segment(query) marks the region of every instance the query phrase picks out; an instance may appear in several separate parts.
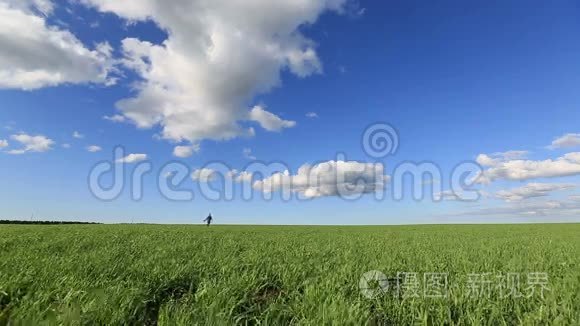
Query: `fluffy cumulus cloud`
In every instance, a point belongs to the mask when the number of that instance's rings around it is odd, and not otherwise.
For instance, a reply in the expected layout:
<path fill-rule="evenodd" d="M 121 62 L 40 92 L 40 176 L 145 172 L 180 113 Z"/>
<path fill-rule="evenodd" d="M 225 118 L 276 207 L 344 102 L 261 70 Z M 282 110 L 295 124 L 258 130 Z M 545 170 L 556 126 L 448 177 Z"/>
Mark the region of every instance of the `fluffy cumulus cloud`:
<path fill-rule="evenodd" d="M 502 190 L 497 192 L 496 195 L 497 198 L 510 202 L 525 200 L 530 198 L 541 197 L 547 196 L 556 191 L 569 190 L 576 187 L 572 184 L 558 184 L 536 183 L 530 183 L 526 185 L 518 188 L 507 190 Z"/>
<path fill-rule="evenodd" d="M 280 73 L 285 70 L 303 78 L 322 71 L 322 64 L 315 50 L 316 45 L 301 33 L 299 27 L 314 23 L 324 11 L 343 12 L 346 0 L 308 0 L 286 1 L 257 0 L 247 1 L 216 0 L 212 1 L 192 0 L 165 1 L 161 0 L 81 0 L 103 12 L 111 12 L 130 21 L 151 21 L 167 32 L 168 38 L 161 44 L 153 44 L 147 41 L 131 38 L 122 40 L 123 64 L 138 74 L 142 80 L 137 84 L 135 96 L 117 102 L 117 107 L 123 116 L 141 128 L 149 128 L 158 125 L 162 128 L 161 136 L 166 139 L 196 143 L 203 139 L 223 140 L 245 135 L 251 136 L 255 133 L 251 124 L 256 122 L 266 130 L 277 131 L 294 126 L 295 122 L 283 119 L 261 106 L 250 108 L 251 102 L 256 95 L 262 94 L 281 84 Z"/>
<path fill-rule="evenodd" d="M 94 49 L 89 49 L 70 32 L 47 24 L 45 16 L 51 14 L 53 10 L 53 3 L 48 0 L 0 0 L 0 88 L 7 88 L 28 90 L 68 83 L 93 83 L 110 84 L 115 81 L 110 76 L 114 63 L 111 57 L 112 49 L 107 43 L 97 44 Z"/>
<path fill-rule="evenodd" d="M 192 156 L 193 154 L 194 153 L 199 151 L 199 145 L 195 144 L 191 145 L 183 146 L 178 146 L 174 147 L 173 154 L 175 157 L 182 158 L 186 158 Z"/>
<path fill-rule="evenodd" d="M 235 177 L 234 175 L 234 179 L 236 182 L 245 183 L 251 183 L 254 177 L 253 173 L 251 173 L 247 171 L 243 171 L 239 173 L 236 173 L 234 170 Z"/>
<path fill-rule="evenodd" d="M 9 142 L 8 141 L 4 139 L 0 139 L 0 149 L 2 149 L 9 146 Z"/>
<path fill-rule="evenodd" d="M 306 117 L 308 118 L 315 119 L 313 118 L 317 118 L 319 117 L 317 113 L 315 112 L 308 112 L 307 114 L 306 112 Z"/>
<path fill-rule="evenodd" d="M 53 145 L 56 143 L 52 140 L 42 135 L 33 136 L 23 133 L 15 135 L 11 135 L 11 139 L 18 143 L 20 143 L 22 147 L 18 149 L 14 149 L 7 152 L 10 154 L 18 155 L 30 152 L 45 152 L 51 150 Z"/>
<path fill-rule="evenodd" d="M 148 157 L 147 154 L 137 154 L 133 153 L 117 160 L 116 162 L 119 163 L 135 163 L 147 160 Z"/>
<path fill-rule="evenodd" d="M 507 159 L 503 157 L 492 156 L 484 154 L 480 154 L 477 158 L 477 162 L 481 165 L 487 168 L 476 177 L 476 182 L 487 184 L 497 180 L 512 180 L 519 181 L 540 178 L 547 178 L 571 176 L 580 174 L 580 152 L 572 152 L 558 158 L 538 161 L 519 159 Z"/>
<path fill-rule="evenodd" d="M 370 193 L 383 190 L 389 178 L 384 173 L 383 165 L 379 163 L 365 163 L 353 161 L 328 161 L 311 166 L 307 164 L 300 167 L 296 174 L 292 175 L 287 171 L 276 173 L 262 180 L 255 181 L 253 185 L 254 189 L 266 192 L 281 191 L 290 191 L 298 194 L 306 198 L 312 198 L 330 196 L 336 196 L 345 197 L 367 193 Z"/>
<path fill-rule="evenodd" d="M 102 148 L 100 146 L 94 145 L 90 145 L 92 146 L 88 146 L 87 149 L 88 152 L 92 152 L 93 153 L 102 151 Z"/>
<path fill-rule="evenodd" d="M 202 169 L 197 169 L 192 172 L 191 175 L 191 179 L 194 181 L 200 182 L 204 182 L 205 183 L 213 180 L 217 177 L 217 173 L 215 170 L 208 168 L 200 168 Z"/>
<path fill-rule="evenodd" d="M 295 126 L 296 122 L 294 121 L 284 120 L 272 113 L 267 111 L 261 106 L 256 106 L 251 109 L 249 115 L 249 119 L 257 122 L 265 129 L 269 131 L 273 131 L 278 132 L 285 128 L 290 128 Z"/>
<path fill-rule="evenodd" d="M 571 147 L 580 147 L 580 133 L 570 133 L 555 139 L 549 147 L 549 148 L 553 149 Z"/>

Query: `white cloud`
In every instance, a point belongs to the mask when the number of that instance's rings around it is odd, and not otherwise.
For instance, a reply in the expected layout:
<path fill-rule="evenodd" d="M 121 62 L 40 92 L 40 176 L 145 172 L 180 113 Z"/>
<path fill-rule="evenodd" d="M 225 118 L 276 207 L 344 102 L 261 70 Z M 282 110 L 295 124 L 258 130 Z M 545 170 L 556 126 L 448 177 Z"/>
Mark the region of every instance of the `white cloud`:
<path fill-rule="evenodd" d="M 7 4 L 13 8 L 23 11 L 28 12 L 32 12 L 37 11 L 43 15 L 47 16 L 51 14 L 54 8 L 54 4 L 49 0 L 3 0 L 2 2 Z"/>
<path fill-rule="evenodd" d="M 253 130 L 245 125 L 247 120 L 254 120 L 267 130 L 276 131 L 293 126 L 296 122 L 283 120 L 259 106 L 249 110 L 248 106 L 256 95 L 263 94 L 280 85 L 281 72 L 286 70 L 300 77 L 304 77 L 322 72 L 322 65 L 315 50 L 316 44 L 300 33 L 300 27 L 315 23 L 319 15 L 327 11 L 341 12 L 346 0 L 294 1 L 278 1 L 264 0 L 242 1 L 218 0 L 211 1 L 183 0 L 166 1 L 162 0 L 82 0 L 103 12 L 112 12 L 131 21 L 152 21 L 168 33 L 168 38 L 160 45 L 133 38 L 123 39 L 124 65 L 137 73 L 143 80 L 137 84 L 137 94 L 133 97 L 118 101 L 117 106 L 123 116 L 141 128 L 150 128 L 159 124 L 162 128 L 162 137 L 169 140 L 196 143 L 204 139 L 224 140 L 246 135 L 254 135 Z"/>
<path fill-rule="evenodd" d="M 22 148 L 8 151 L 7 153 L 16 155 L 23 154 L 29 152 L 45 152 L 51 150 L 53 145 L 56 143 L 52 140 L 42 135 L 32 136 L 24 133 L 20 133 L 22 134 L 12 135 L 10 138 L 24 146 Z"/>
<path fill-rule="evenodd" d="M 306 112 L 306 117 L 308 118 L 315 119 L 313 118 L 317 118 L 319 117 L 317 113 L 315 112 L 308 112 L 307 114 Z"/>
<path fill-rule="evenodd" d="M 563 156 L 564 159 L 575 163 L 580 164 L 580 152 L 571 152 L 573 153 L 568 153 Z"/>
<path fill-rule="evenodd" d="M 126 119 L 124 116 L 117 114 L 110 116 L 105 115 L 104 117 L 103 115 L 103 119 L 106 120 L 117 123 L 121 123 L 126 121 Z"/>
<path fill-rule="evenodd" d="M 479 154 L 476 159 L 477 163 L 483 166 L 493 166 L 505 161 L 509 160 L 522 159 L 528 155 L 529 151 L 517 150 L 511 150 L 513 151 L 501 152 L 497 152 L 489 155 L 487 154 Z"/>
<path fill-rule="evenodd" d="M 67 149 L 71 148 L 71 145 L 67 143 L 65 143 L 61 145 L 63 148 Z"/>
<path fill-rule="evenodd" d="M 50 86 L 69 83 L 92 83 L 109 84 L 115 81 L 109 77 L 114 63 L 111 57 L 112 48 L 106 43 L 98 44 L 93 51 L 88 49 L 70 32 L 55 26 L 49 26 L 44 15 L 50 15 L 53 8 L 52 2 L 48 0 L 0 0 L 0 88 L 9 88 L 29 90 Z"/>
<path fill-rule="evenodd" d="M 580 146 L 580 133 L 569 133 L 567 134 L 562 136 L 554 140 L 550 146 L 547 146 L 551 149 L 563 148 L 570 147 L 576 147 Z"/>
<path fill-rule="evenodd" d="M 191 174 L 191 179 L 194 181 L 202 182 L 206 183 L 210 181 L 215 180 L 217 172 L 215 170 L 208 168 L 201 168 L 203 169 L 198 169 L 193 171 Z"/>
<path fill-rule="evenodd" d="M 226 177 L 232 179 L 237 182 L 242 183 L 251 183 L 253 179 L 254 174 L 250 172 L 246 171 L 241 171 L 240 173 L 237 169 L 232 169 L 226 173 Z"/>
<path fill-rule="evenodd" d="M 84 137 L 85 136 L 77 131 L 74 131 L 72 137 L 73 135 L 73 138 L 79 139 L 83 139 Z"/>
<path fill-rule="evenodd" d="M 271 131 L 278 132 L 285 128 L 290 128 L 296 125 L 295 121 L 284 120 L 272 113 L 267 111 L 261 106 L 257 105 L 258 106 L 253 107 L 249 114 L 249 119 L 258 122 L 265 130 Z"/>
<path fill-rule="evenodd" d="M 147 154 L 133 154 L 133 153 L 128 155 L 123 158 L 117 160 L 116 162 L 119 163 L 136 163 L 142 161 L 147 160 L 148 157 Z"/>
<path fill-rule="evenodd" d="M 492 158 L 492 157 L 486 154 L 479 154 L 476 159 L 476 162 L 482 166 L 486 167 L 490 166 L 494 166 L 500 163 L 501 162 L 500 160 L 496 158 Z"/>
<path fill-rule="evenodd" d="M 296 175 L 290 175 L 288 171 L 273 174 L 269 177 L 254 183 L 254 189 L 268 192 L 281 190 L 295 192 L 306 198 L 311 198 L 327 196 L 338 196 L 345 197 L 367 193 L 370 193 L 382 190 L 389 178 L 383 174 L 383 165 L 379 163 L 365 163 L 353 161 L 329 161 L 311 166 L 306 164 L 300 167 Z"/>
<path fill-rule="evenodd" d="M 525 186 L 509 190 L 502 190 L 495 193 L 496 197 L 505 201 L 509 202 L 525 200 L 530 198 L 547 196 L 551 193 L 555 191 L 570 190 L 576 187 L 572 184 L 558 184 L 536 183 L 530 183 Z"/>
<path fill-rule="evenodd" d="M 237 182 L 244 183 L 248 183 L 252 182 L 253 178 L 253 174 L 247 171 L 243 171 L 241 172 L 235 176 L 235 181 Z"/>
<path fill-rule="evenodd" d="M 238 170 L 236 169 L 232 169 L 226 173 L 226 177 L 231 178 L 231 179 L 235 178 L 238 173 Z"/>
<path fill-rule="evenodd" d="M 94 145 L 92 145 L 87 147 L 87 151 L 92 152 L 92 153 L 102 151 L 102 148 L 100 146 Z"/>
<path fill-rule="evenodd" d="M 0 139 L 0 149 L 8 147 L 9 145 L 8 141 L 4 139 Z"/>
<path fill-rule="evenodd" d="M 243 156 L 247 159 L 251 160 L 255 160 L 258 158 L 252 154 L 252 150 L 249 148 L 244 148 L 243 151 Z"/>
<path fill-rule="evenodd" d="M 489 168 L 485 170 L 476 177 L 476 182 L 487 184 L 501 179 L 518 181 L 539 178 L 548 178 L 570 176 L 580 174 L 580 153 L 574 152 L 565 155 L 554 160 L 550 159 L 541 161 L 525 160 L 505 160 L 494 158 L 484 154 L 478 155 L 477 162 L 481 165 Z"/>
<path fill-rule="evenodd" d="M 200 148 L 198 144 L 191 144 L 193 145 L 183 146 L 176 146 L 173 151 L 173 155 L 180 158 L 186 158 L 192 156 L 194 152 L 198 152 Z"/>

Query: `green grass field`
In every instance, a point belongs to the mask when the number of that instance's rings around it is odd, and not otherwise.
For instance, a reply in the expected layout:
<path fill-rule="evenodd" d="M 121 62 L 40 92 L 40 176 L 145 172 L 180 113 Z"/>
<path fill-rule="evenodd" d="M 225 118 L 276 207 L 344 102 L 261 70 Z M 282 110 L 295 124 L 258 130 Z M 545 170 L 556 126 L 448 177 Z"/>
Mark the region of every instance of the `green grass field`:
<path fill-rule="evenodd" d="M 0 324 L 161 324 L 165 325 L 278 324 L 318 325 L 343 324 L 482 324 L 486 325 L 545 324 L 580 325 L 580 224 L 558 225 L 518 225 L 331 227 L 285 226 L 180 226 L 130 225 L 0 226 Z M 389 289 L 370 298 L 365 297 L 359 288 L 360 277 L 369 270 L 379 270 L 388 277 Z M 523 296 L 505 295 L 499 275 L 522 275 L 518 287 Z M 534 272 L 546 273 L 549 281 L 543 299 L 538 288 L 532 295 L 528 275 Z M 433 295 L 429 273 L 447 274 L 447 280 Z M 480 278 L 490 281 L 475 282 L 473 274 L 491 273 Z M 413 282 L 413 275 L 417 276 L 418 284 Z"/>

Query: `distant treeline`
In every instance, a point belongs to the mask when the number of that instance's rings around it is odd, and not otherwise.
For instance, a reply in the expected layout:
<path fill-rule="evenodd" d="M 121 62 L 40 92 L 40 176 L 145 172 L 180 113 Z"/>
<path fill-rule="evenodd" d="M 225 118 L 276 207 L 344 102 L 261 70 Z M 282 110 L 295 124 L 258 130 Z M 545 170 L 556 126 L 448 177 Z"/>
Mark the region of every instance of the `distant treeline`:
<path fill-rule="evenodd" d="M 90 222 L 68 221 L 32 221 L 10 220 L 0 220 L 0 224 L 18 224 L 39 225 L 52 225 L 73 224 L 102 224 L 100 223 Z"/>

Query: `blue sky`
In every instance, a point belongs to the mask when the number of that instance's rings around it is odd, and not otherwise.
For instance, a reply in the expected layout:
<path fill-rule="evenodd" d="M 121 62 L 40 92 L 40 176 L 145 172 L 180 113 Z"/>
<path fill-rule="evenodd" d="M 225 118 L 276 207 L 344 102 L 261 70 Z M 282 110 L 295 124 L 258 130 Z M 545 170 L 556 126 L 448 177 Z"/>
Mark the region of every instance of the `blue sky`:
<path fill-rule="evenodd" d="M 579 8 L 577 2 L 501 1 L 483 3 L 404 1 L 311 1 L 302 6 L 256 1 L 251 6 L 221 0 L 211 4 L 182 0 L 159 7 L 160 1 L 100 1 L 0 0 L 0 139 L 1 218 L 71 219 L 113 222 L 197 223 L 211 210 L 218 223 L 309 224 L 493 223 L 509 222 L 579 221 L 580 140 L 578 87 L 580 80 Z M 377 181 L 358 175 L 365 184 L 365 195 L 353 202 L 336 196 L 336 185 L 326 184 L 313 195 L 300 183 L 300 166 L 337 161 L 338 153 L 356 164 L 384 164 L 385 175 L 391 175 L 401 162 L 432 162 L 443 171 L 442 190 L 449 190 L 450 173 L 456 165 L 469 160 L 481 164 L 484 177 L 470 189 L 480 190 L 481 197 L 477 202 L 456 200 L 453 195 L 440 201 L 390 198 L 392 182 L 385 182 L 386 199 L 375 200 Z M 252 200 L 211 201 L 203 198 L 198 186 L 205 181 L 189 177 L 178 187 L 195 191 L 194 201 L 172 202 L 159 194 L 156 175 L 165 163 L 178 160 L 191 168 L 191 173 L 211 162 L 224 162 L 237 177 L 254 159 L 264 162 L 284 162 L 293 178 L 292 191 L 311 199 L 283 201 L 277 196 L 268 202 L 258 190 Z M 113 160 L 113 149 L 120 144 L 128 154 L 144 154 L 154 169 L 144 182 L 144 197 L 139 201 L 132 200 L 127 187 L 118 199 L 106 202 L 93 197 L 86 179 L 97 162 Z M 382 158 L 369 157 L 361 146 L 361 136 L 367 126 L 384 121 L 396 128 L 400 142 L 397 152 Z M 189 147 L 191 155 L 176 155 L 175 146 Z M 131 173 L 140 162 L 122 164 Z M 405 183 L 404 193 L 412 193 L 410 181 Z"/>

